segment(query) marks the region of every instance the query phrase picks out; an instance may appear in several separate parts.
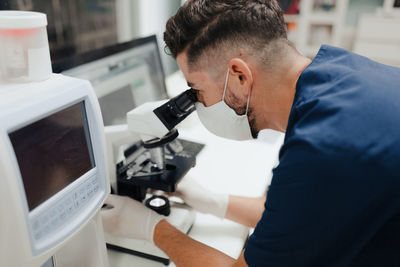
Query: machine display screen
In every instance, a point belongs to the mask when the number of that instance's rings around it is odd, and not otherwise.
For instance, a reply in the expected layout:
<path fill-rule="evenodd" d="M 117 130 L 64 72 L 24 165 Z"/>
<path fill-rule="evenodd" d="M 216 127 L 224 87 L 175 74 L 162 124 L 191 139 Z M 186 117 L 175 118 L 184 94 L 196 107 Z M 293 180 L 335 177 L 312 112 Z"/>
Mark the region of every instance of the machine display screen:
<path fill-rule="evenodd" d="M 83 101 L 67 108 L 15 131 L 9 134 L 10 139 L 17 159 L 22 178 L 29 209 L 31 211 L 45 201 L 90 170 L 95 166 L 84 102 Z"/>

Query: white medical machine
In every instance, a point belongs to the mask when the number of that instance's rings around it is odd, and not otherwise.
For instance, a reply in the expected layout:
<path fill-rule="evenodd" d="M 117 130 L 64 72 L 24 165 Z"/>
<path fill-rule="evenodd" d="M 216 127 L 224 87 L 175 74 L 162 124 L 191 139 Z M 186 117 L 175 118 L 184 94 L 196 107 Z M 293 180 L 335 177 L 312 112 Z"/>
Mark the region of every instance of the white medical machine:
<path fill-rule="evenodd" d="M 116 194 L 128 195 L 142 202 L 145 197 L 147 188 L 154 188 L 166 191 L 173 191 L 176 183 L 194 164 L 194 156 L 202 149 L 203 145 L 179 139 L 169 143 L 167 150 L 175 149 L 176 153 L 169 153 L 166 157 L 173 158 L 172 154 L 179 154 L 183 157 L 176 156 L 173 163 L 177 165 L 178 158 L 185 162 L 185 166 L 179 165 L 178 172 L 170 171 L 173 180 L 165 176 L 165 180 L 172 180 L 167 183 L 155 183 L 148 177 L 129 176 L 124 175 L 139 166 L 152 165 L 148 158 L 149 151 L 141 145 L 131 145 L 140 143 L 144 135 L 150 136 L 151 138 L 164 136 L 169 131 L 155 115 L 152 110 L 166 102 L 151 102 L 167 98 L 164 73 L 161 62 L 156 36 L 154 35 L 102 48 L 72 57 L 56 60 L 52 65 L 55 72 L 59 72 L 66 75 L 90 80 L 98 97 L 105 127 L 107 159 L 107 163 L 111 186 Z M 151 243 L 141 240 L 106 235 L 106 241 L 109 248 L 145 257 L 168 264 L 170 259 L 165 253 Z M 170 215 L 166 218 L 169 222 L 184 233 L 189 231 L 195 219 L 195 211 L 180 203 L 171 202 Z M 129 185 L 129 181 L 136 181 L 142 185 Z M 156 148 L 151 151 L 163 151 Z M 117 185 L 118 181 L 123 182 Z"/>
<path fill-rule="evenodd" d="M 139 136 L 132 136 L 127 131 L 127 113 L 136 107 L 146 102 L 151 101 L 166 99 L 167 97 L 164 72 L 162 66 L 157 40 L 155 35 L 136 39 L 123 43 L 115 44 L 70 57 L 62 58 L 56 60 L 51 64 L 54 72 L 73 77 L 89 80 L 92 84 L 97 97 L 98 97 L 106 133 L 107 138 L 108 162 L 107 162 L 110 180 L 112 188 L 116 191 L 116 164 L 123 159 L 123 151 L 126 147 L 139 140 Z M 125 138 L 116 133 L 122 131 Z M 120 129 L 126 129 L 126 131 Z"/>
<path fill-rule="evenodd" d="M 0 84 L 0 266 L 67 267 L 107 267 L 108 262 L 101 218 L 99 211 L 109 191 L 105 160 L 103 123 L 97 98 L 89 82 L 60 75 L 53 74 L 49 79 L 41 82 L 14 84 Z"/>

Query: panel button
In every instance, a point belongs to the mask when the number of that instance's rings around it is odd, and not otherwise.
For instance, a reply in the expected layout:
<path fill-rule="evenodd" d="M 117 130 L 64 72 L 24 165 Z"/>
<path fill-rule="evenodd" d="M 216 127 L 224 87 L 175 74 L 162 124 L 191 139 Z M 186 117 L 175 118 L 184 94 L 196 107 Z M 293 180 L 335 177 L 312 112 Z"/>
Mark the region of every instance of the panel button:
<path fill-rule="evenodd" d="M 76 199 L 74 202 L 74 206 L 75 208 L 79 208 L 81 204 L 79 199 Z"/>
<path fill-rule="evenodd" d="M 59 213 L 60 213 L 64 211 L 64 204 L 62 203 L 60 203 L 57 208 Z"/>
<path fill-rule="evenodd" d="M 54 207 L 49 213 L 50 217 L 52 218 L 56 217 L 58 213 L 56 209 Z"/>
<path fill-rule="evenodd" d="M 49 219 L 49 218 L 46 214 L 44 215 L 40 218 L 40 221 L 43 226 L 44 225 L 48 223 Z"/>
<path fill-rule="evenodd" d="M 41 224 L 40 223 L 38 219 L 34 221 L 32 227 L 34 232 L 38 231 L 40 227 Z"/>
<path fill-rule="evenodd" d="M 62 212 L 59 217 L 61 222 L 63 222 L 67 217 L 67 216 L 66 212 Z"/>
<path fill-rule="evenodd" d="M 54 218 L 51 222 L 52 227 L 57 227 L 59 223 L 59 222 L 58 218 Z"/>
<path fill-rule="evenodd" d="M 38 240 L 42 237 L 42 233 L 43 232 L 39 231 L 35 233 L 34 237 L 37 241 Z"/>
<path fill-rule="evenodd" d="M 46 224 L 43 228 L 43 235 L 46 235 L 51 232 L 51 228 L 50 224 Z"/>
<path fill-rule="evenodd" d="M 83 186 L 82 185 L 79 189 L 79 193 L 80 195 L 84 194 L 85 190 L 85 187 Z"/>
<path fill-rule="evenodd" d="M 67 214 L 71 214 L 74 210 L 74 207 L 72 203 L 71 205 L 67 206 L 66 210 Z"/>
<path fill-rule="evenodd" d="M 71 197 L 67 197 L 65 201 L 64 200 L 64 205 L 67 206 L 71 205 L 73 200 L 72 199 Z"/>

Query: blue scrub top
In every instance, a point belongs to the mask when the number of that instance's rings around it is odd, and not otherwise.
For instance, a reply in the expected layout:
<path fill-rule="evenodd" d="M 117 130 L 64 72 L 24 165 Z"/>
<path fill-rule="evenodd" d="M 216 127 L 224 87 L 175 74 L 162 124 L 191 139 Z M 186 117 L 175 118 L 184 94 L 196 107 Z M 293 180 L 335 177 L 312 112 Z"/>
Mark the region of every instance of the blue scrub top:
<path fill-rule="evenodd" d="M 363 57 L 338 48 L 323 45 L 312 63 L 302 72 L 297 83 L 295 97 L 288 123 L 284 144 L 280 152 L 280 164 L 274 169 L 271 185 L 268 192 L 263 215 L 246 245 L 245 258 L 248 266 L 400 266 L 400 69 L 380 64 Z"/>

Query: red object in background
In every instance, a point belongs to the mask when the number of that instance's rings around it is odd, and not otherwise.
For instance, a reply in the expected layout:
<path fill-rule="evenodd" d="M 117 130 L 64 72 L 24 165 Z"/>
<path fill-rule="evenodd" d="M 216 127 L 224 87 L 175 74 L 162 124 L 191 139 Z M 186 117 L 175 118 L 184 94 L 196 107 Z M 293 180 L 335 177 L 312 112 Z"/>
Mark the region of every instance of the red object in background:
<path fill-rule="evenodd" d="M 299 12 L 299 8 L 300 0 L 293 0 L 291 6 L 286 10 L 285 14 L 298 14 Z"/>

